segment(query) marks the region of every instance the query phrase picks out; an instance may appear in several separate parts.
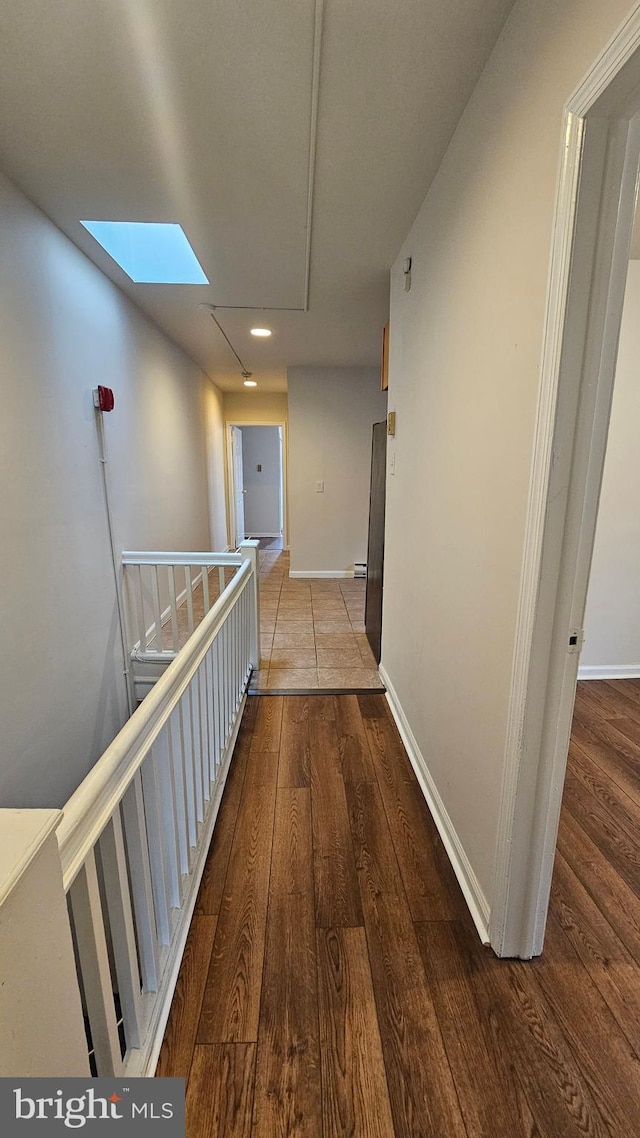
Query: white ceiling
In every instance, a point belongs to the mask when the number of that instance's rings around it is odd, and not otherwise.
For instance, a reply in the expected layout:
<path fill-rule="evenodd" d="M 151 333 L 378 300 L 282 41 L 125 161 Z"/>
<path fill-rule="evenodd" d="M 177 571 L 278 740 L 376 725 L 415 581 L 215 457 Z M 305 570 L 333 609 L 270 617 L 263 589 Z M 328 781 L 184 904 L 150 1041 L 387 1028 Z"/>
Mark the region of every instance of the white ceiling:
<path fill-rule="evenodd" d="M 207 313 L 198 304 L 240 306 L 215 313 L 262 390 L 285 390 L 287 365 L 377 365 L 388 304 L 388 270 L 410 226 L 510 8 L 513 0 L 324 0 L 272 0 L 25 0 L 0 7 L 0 166 L 39 207 L 224 389 L 242 389 L 238 365 Z M 180 221 L 209 279 L 210 286 L 134 285 L 79 225 L 80 219 Z M 314 45 L 319 50 L 317 137 L 312 130 Z M 308 312 L 304 311 L 307 276 L 307 218 L 312 205 Z M 274 329 L 270 341 L 256 341 L 248 331 L 258 321 Z"/>

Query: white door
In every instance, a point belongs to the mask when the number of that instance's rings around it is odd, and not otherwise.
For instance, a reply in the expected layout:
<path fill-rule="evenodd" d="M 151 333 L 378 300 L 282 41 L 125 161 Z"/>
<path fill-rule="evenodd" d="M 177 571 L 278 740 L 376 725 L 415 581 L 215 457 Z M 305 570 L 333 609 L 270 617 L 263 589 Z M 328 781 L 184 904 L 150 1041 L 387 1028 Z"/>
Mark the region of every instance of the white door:
<path fill-rule="evenodd" d="M 245 537 L 244 506 L 244 485 L 242 447 L 242 433 L 239 427 L 231 426 L 231 433 L 234 492 L 235 532 L 235 542 L 236 548 Z"/>

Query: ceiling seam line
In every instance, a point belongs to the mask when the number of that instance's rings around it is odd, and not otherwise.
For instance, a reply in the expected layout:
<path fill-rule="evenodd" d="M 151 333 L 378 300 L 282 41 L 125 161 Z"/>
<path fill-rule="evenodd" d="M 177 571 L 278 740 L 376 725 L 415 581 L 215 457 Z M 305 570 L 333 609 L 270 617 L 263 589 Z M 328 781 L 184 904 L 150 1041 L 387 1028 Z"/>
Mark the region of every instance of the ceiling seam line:
<path fill-rule="evenodd" d="M 322 40 L 324 0 L 315 0 L 313 54 L 310 125 L 306 227 L 305 266 L 304 305 L 303 311 L 308 311 L 309 305 L 312 229 L 317 141 L 321 52 Z"/>
<path fill-rule="evenodd" d="M 269 312 L 302 312 L 306 310 L 301 307 L 280 307 L 264 306 L 242 305 L 226 305 L 216 304 L 214 309 L 219 310 L 252 311 Z"/>

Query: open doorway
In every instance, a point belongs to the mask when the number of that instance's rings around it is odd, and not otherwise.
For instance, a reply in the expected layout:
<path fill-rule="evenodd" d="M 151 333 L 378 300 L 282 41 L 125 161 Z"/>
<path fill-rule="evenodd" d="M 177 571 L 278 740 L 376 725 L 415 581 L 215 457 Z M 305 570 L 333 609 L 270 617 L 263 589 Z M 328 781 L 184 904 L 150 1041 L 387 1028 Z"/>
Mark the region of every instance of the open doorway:
<path fill-rule="evenodd" d="M 599 59 L 567 105 L 563 133 L 563 159 L 556 212 L 539 403 L 513 673 L 499 840 L 496 854 L 497 886 L 491 916 L 490 941 L 499 955 L 529 957 L 542 951 L 549 901 L 583 633 L 585 607 L 602 479 L 637 190 L 640 150 L 640 11 L 636 11 Z"/>
<path fill-rule="evenodd" d="M 231 542 L 236 546 L 246 538 L 257 538 L 264 549 L 281 550 L 287 547 L 286 518 L 286 449 L 285 424 L 243 423 L 228 424 L 228 440 L 229 511 Z"/>
<path fill-rule="evenodd" d="M 640 511 L 636 500 L 640 481 L 640 328 L 640 210 L 636 214 L 626 287 L 606 452 L 584 622 L 584 642 L 578 674 L 580 681 L 636 680 L 640 691 Z"/>

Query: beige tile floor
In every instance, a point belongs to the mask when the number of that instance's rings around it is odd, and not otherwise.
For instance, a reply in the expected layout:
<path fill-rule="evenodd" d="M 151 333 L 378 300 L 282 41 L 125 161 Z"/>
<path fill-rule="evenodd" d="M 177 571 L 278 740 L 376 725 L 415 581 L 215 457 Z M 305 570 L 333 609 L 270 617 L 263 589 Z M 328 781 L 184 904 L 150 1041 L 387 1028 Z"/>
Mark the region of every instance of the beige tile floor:
<path fill-rule="evenodd" d="M 361 579 L 289 579 L 289 553 L 266 550 L 260 552 L 261 668 L 253 673 L 250 690 L 289 690 L 358 688 L 383 689 L 374 658 L 365 635 L 364 624 L 365 580 Z"/>

